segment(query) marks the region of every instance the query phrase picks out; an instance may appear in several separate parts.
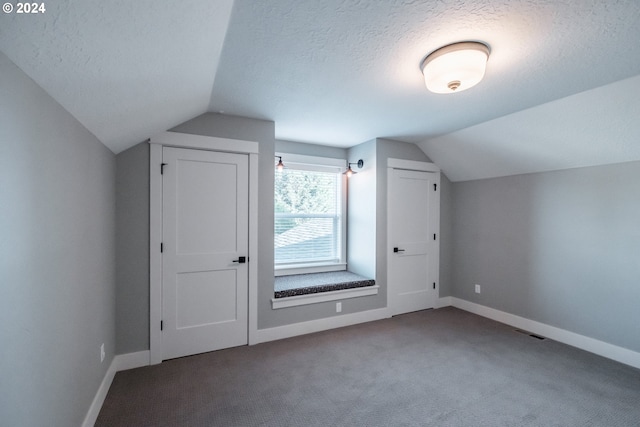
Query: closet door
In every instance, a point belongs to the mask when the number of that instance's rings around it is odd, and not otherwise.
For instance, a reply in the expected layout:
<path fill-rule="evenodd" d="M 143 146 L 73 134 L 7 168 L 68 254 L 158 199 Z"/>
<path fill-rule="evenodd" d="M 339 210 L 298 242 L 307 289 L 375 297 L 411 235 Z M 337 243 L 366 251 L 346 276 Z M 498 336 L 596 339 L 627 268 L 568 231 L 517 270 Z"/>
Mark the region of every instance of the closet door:
<path fill-rule="evenodd" d="M 389 305 L 392 315 L 400 314 L 435 307 L 439 295 L 435 285 L 438 267 L 434 261 L 438 249 L 437 238 L 437 204 L 434 199 L 438 196 L 436 185 L 439 173 L 397 169 L 389 169 L 388 187 L 388 227 L 389 237 L 388 273 Z"/>
<path fill-rule="evenodd" d="M 248 209 L 248 155 L 165 147 L 163 151 L 163 165 L 162 310 L 162 360 L 248 344 Z"/>

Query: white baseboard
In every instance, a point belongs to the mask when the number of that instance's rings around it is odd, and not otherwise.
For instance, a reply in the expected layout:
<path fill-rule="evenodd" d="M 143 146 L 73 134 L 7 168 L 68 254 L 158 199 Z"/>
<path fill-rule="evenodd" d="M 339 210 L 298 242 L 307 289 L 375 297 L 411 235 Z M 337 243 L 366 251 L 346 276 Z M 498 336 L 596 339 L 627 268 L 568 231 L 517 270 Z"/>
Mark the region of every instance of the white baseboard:
<path fill-rule="evenodd" d="M 640 369 L 640 353 L 552 326 L 478 304 L 454 297 L 442 297 L 437 301 L 435 309 L 451 306 L 521 329 L 546 337 L 554 340 L 613 360 Z M 386 307 L 381 309 L 371 310 L 277 327 L 257 330 L 255 336 L 250 345 L 292 337 L 391 317 L 390 312 Z M 83 427 L 92 427 L 96 421 L 116 372 L 150 365 L 149 350 L 115 356 L 110 365 L 92 403 L 83 423 Z"/>
<path fill-rule="evenodd" d="M 624 348 L 549 325 L 528 319 L 505 312 L 471 302 L 450 296 L 451 300 L 452 306 L 502 323 L 537 334 L 571 346 L 596 354 L 630 366 L 640 369 L 640 353 Z"/>
<path fill-rule="evenodd" d="M 150 354 L 149 350 L 148 350 L 124 354 L 115 356 L 114 361 L 116 372 L 147 366 L 150 364 Z"/>
<path fill-rule="evenodd" d="M 116 372 L 115 367 L 115 356 L 108 368 L 96 394 L 82 424 L 83 427 L 93 427 L 96 421 L 105 399 Z"/>
<path fill-rule="evenodd" d="M 391 317 L 390 311 L 387 307 L 382 309 L 370 310 L 356 313 L 309 321 L 277 327 L 257 330 L 255 338 L 249 343 L 250 345 L 292 337 L 346 326 L 378 320 Z M 452 297 L 444 297 L 437 300 L 435 308 L 442 308 L 452 305 Z"/>
<path fill-rule="evenodd" d="M 373 321 L 391 317 L 390 312 L 387 308 L 383 308 L 327 318 L 264 329 L 258 329 L 255 335 L 254 341 L 249 343 L 250 345 L 292 337 L 331 329 Z"/>
<path fill-rule="evenodd" d="M 149 350 L 131 353 L 120 355 L 116 355 L 111 362 L 88 411 L 82 425 L 84 427 L 93 427 L 97 419 L 109 389 L 117 372 L 125 370 L 149 365 Z"/>
<path fill-rule="evenodd" d="M 437 309 L 450 306 L 452 305 L 452 297 L 448 296 L 450 297 L 445 297 L 439 298 L 435 305 L 434 309 Z"/>

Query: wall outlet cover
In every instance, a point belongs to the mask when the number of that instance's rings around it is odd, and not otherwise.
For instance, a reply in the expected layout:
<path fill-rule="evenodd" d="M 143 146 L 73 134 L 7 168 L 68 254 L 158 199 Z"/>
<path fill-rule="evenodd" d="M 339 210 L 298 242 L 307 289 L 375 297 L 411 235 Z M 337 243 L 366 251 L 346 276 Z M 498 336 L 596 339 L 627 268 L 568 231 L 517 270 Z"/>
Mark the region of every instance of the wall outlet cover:
<path fill-rule="evenodd" d="M 481 288 L 479 284 L 475 284 L 475 293 L 480 294 L 481 292 Z"/>

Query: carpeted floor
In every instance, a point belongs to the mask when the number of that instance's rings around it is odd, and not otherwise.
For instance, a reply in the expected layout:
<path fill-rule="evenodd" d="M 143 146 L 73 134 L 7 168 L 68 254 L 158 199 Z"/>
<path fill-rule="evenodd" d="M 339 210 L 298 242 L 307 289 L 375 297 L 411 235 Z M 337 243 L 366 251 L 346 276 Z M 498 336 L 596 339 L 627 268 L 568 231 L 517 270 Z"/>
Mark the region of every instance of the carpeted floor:
<path fill-rule="evenodd" d="M 514 331 L 511 327 L 453 308 L 412 313 L 380 321 L 248 347 L 240 347 L 164 362 L 159 365 L 120 372 L 116 375 L 95 426 L 473 426 L 640 426 L 640 370 L 549 340 L 539 340 Z"/>

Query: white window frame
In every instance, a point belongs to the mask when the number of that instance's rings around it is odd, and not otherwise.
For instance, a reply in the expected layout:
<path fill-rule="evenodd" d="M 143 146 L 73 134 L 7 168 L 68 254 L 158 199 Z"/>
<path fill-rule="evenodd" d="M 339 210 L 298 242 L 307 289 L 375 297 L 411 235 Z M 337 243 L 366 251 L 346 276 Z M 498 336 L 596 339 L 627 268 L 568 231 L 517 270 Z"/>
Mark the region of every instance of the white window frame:
<path fill-rule="evenodd" d="M 274 266 L 274 275 L 278 276 L 336 271 L 346 270 L 347 266 L 346 257 L 347 219 L 347 193 L 346 176 L 341 175 L 341 227 L 340 231 L 341 235 L 341 246 L 339 249 L 339 258 L 338 262 L 325 263 L 325 262 L 303 264 L 299 264 L 295 266 Z M 312 170 L 333 171 L 340 174 L 345 170 L 346 160 L 342 159 L 331 158 L 276 152 L 275 157 L 282 157 L 285 168 L 290 167 L 295 168 Z"/>

